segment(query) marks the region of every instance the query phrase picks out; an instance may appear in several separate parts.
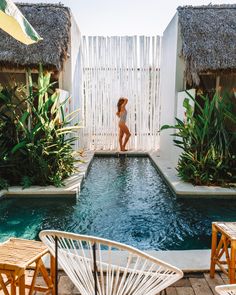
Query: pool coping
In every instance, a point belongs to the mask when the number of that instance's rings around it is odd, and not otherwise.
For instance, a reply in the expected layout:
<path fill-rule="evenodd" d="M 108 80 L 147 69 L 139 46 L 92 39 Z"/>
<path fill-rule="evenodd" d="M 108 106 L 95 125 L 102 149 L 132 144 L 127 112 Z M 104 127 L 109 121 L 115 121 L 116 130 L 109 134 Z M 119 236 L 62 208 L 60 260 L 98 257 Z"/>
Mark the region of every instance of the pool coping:
<path fill-rule="evenodd" d="M 168 251 L 148 250 L 144 250 L 143 252 L 169 264 L 170 264 L 178 268 L 187 273 L 200 272 L 209 272 L 210 268 L 211 254 L 211 249 L 205 249 L 203 250 L 180 250 L 176 251 L 174 250 Z M 126 263 L 128 256 L 127 252 L 122 251 L 114 251 L 113 262 L 115 263 L 117 258 L 117 263 L 119 264 L 122 262 Z M 45 265 L 49 268 L 50 264 L 49 256 L 44 258 Z M 102 255 L 106 258 L 106 253 Z M 217 266 L 215 270 L 220 270 Z M 60 267 L 59 265 L 59 269 L 63 269 Z"/>
<path fill-rule="evenodd" d="M 171 190 L 177 197 L 182 198 L 206 198 L 236 198 L 236 188 L 225 188 L 217 186 L 195 186 L 190 183 L 187 183 L 183 181 L 178 177 L 175 165 L 171 162 L 161 157 L 160 151 L 129 151 L 125 152 L 111 151 L 95 151 L 95 156 L 114 156 L 118 157 L 125 156 L 148 156 L 159 172 L 163 179 Z"/>
<path fill-rule="evenodd" d="M 180 198 L 236 198 L 236 188 L 226 188 L 214 186 L 195 186 L 189 183 L 183 182 L 178 176 L 174 164 L 160 156 L 160 151 L 129 151 L 125 152 L 100 150 L 98 151 L 87 151 L 83 159 L 83 163 L 78 163 L 79 171 L 64 181 L 65 186 L 61 187 L 48 186 L 44 187 L 40 186 L 33 186 L 29 188 L 23 189 L 19 186 L 11 187 L 7 190 L 0 191 L 0 198 L 5 197 L 30 196 L 35 197 L 37 196 L 44 197 L 48 196 L 53 197 L 59 197 L 63 196 L 74 197 L 78 196 L 83 182 L 87 175 L 89 168 L 94 156 L 111 156 L 120 157 L 127 156 L 131 157 L 144 156 L 148 156 L 159 172 L 163 179 L 175 195 Z"/>
<path fill-rule="evenodd" d="M 28 196 L 32 197 L 40 195 L 40 197 L 52 196 L 57 197 L 64 196 L 73 197 L 78 196 L 79 193 L 84 180 L 87 175 L 89 168 L 94 156 L 114 156 L 118 157 L 129 156 L 148 156 L 172 191 L 177 197 L 199 197 L 207 193 L 208 196 L 204 198 L 213 197 L 220 197 L 224 196 L 232 197 L 236 197 L 236 189 L 227 189 L 216 187 L 198 187 L 187 183 L 183 183 L 177 176 L 175 168 L 173 164 L 166 160 L 161 158 L 159 151 L 131 151 L 127 152 L 107 151 L 89 151 L 85 153 L 84 162 L 79 165 L 79 172 L 72 175 L 72 176 L 65 180 L 65 186 L 61 188 L 57 188 L 52 186 L 44 187 L 34 186 L 27 189 L 23 189 L 20 187 L 10 187 L 8 191 L 0 191 L 0 199 L 2 194 L 2 196 L 7 197 Z M 154 256 L 161 260 L 165 261 L 178 267 L 186 272 L 190 272 L 209 271 L 210 261 L 210 250 L 186 250 L 154 251 L 156 250 L 143 251 Z"/>
<path fill-rule="evenodd" d="M 236 188 L 225 188 L 217 186 L 195 186 L 190 183 L 187 183 L 183 181 L 177 176 L 177 172 L 174 164 L 167 160 L 162 158 L 159 153 L 155 152 L 148 152 L 149 156 L 155 165 L 165 181 L 177 197 L 186 198 L 220 198 L 236 198 Z"/>
<path fill-rule="evenodd" d="M 50 197 L 78 197 L 84 180 L 87 175 L 89 168 L 94 156 L 94 152 L 88 150 L 82 159 L 83 162 L 76 164 L 78 171 L 72 175 L 64 181 L 64 187 L 56 187 L 52 185 L 50 186 L 31 186 L 33 187 L 23 189 L 22 187 L 18 186 L 12 186 L 7 190 L 0 190 L 0 198 L 11 197 Z"/>

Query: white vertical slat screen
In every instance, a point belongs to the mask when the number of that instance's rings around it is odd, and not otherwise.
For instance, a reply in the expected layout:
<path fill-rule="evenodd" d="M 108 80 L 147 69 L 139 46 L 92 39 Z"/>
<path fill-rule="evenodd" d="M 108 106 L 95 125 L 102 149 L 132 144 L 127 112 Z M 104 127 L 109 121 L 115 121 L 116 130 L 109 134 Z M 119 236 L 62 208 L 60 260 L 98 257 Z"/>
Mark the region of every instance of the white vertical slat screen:
<path fill-rule="evenodd" d="M 81 147 L 87 148 L 93 150 L 111 150 L 118 149 L 118 119 L 116 116 L 117 107 L 116 107 L 119 97 L 127 97 L 129 101 L 127 108 L 128 113 L 127 124 L 130 129 L 132 135 L 129 143 L 128 148 L 134 150 L 151 150 L 159 148 L 159 121 L 160 105 L 159 90 L 160 68 L 160 36 L 150 37 L 143 36 L 121 37 L 97 37 L 83 37 L 82 47 L 83 87 L 83 92 L 81 106 L 82 121 L 84 126 L 80 140 Z"/>

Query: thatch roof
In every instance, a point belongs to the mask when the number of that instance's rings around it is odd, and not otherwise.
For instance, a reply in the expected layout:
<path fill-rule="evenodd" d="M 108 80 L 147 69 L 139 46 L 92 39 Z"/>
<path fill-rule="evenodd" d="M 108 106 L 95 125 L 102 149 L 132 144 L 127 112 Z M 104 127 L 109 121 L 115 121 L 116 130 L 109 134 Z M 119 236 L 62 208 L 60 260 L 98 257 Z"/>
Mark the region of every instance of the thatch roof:
<path fill-rule="evenodd" d="M 193 6 L 178 7 L 178 17 L 180 26 L 182 41 L 182 56 L 184 57 L 186 64 L 186 77 L 189 84 L 199 84 L 199 73 L 212 72 L 232 71 L 236 72 L 236 4 L 231 5 L 214 5 L 191 7 Z"/>
<path fill-rule="evenodd" d="M 63 63 L 67 56 L 68 47 L 70 42 L 70 38 L 71 18 L 70 9 L 60 4 L 20 4 L 16 4 L 23 14 L 43 39 L 39 43 L 27 46 L 17 41 L 0 29 L 0 68 L 22 68 L 29 67 L 37 69 L 39 62 L 43 64 L 45 68 L 56 71 L 60 71 L 62 69 Z"/>

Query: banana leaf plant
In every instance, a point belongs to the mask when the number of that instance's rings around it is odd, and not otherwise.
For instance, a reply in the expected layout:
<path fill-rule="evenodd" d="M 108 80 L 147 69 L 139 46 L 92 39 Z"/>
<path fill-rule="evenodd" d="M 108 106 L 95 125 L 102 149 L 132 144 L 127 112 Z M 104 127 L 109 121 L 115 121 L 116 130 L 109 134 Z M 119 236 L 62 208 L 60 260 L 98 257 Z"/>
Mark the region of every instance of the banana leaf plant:
<path fill-rule="evenodd" d="M 39 68 L 38 83 L 33 83 L 30 71 L 28 71 L 28 88 L 24 85 L 16 85 L 2 88 L 0 92 L 0 187 L 5 188 L 10 185 L 21 185 L 25 187 L 32 185 L 47 185 L 52 184 L 56 186 L 63 186 L 63 180 L 75 171 L 76 154 L 73 150 L 73 145 L 78 138 L 79 123 L 71 126 L 71 121 L 78 115 L 77 111 L 65 116 L 64 112 L 64 108 L 66 101 L 60 102 L 59 92 L 52 90 L 54 85 L 50 81 L 51 76 L 49 72 L 44 73 L 41 65 Z"/>
<path fill-rule="evenodd" d="M 203 95 L 199 95 L 197 99 L 193 98 L 186 90 L 186 97 L 183 103 L 186 112 L 186 117 L 183 121 L 176 117 L 176 125 L 173 126 L 167 125 L 162 126 L 161 130 L 168 129 L 174 129 L 177 131 L 171 136 L 174 136 L 174 144 L 182 150 L 177 167 L 178 174 L 180 178 L 195 185 L 209 185 L 232 186 L 236 186 L 236 112 L 234 102 L 231 95 L 226 93 L 220 95 L 216 93 L 212 99 Z M 194 101 L 195 107 L 193 108 L 190 103 L 190 99 Z"/>

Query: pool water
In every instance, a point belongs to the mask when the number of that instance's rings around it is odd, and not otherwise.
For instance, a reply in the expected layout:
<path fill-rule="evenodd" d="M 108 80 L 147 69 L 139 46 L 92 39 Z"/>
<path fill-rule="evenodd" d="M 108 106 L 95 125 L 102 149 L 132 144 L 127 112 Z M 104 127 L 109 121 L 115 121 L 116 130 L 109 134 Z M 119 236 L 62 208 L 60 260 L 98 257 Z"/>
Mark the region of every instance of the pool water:
<path fill-rule="evenodd" d="M 173 250 L 210 248 L 211 221 L 236 221 L 236 201 L 229 200 L 185 199 L 177 199 L 165 184 L 148 157 L 94 157 L 87 179 L 84 183 L 80 196 L 77 200 L 41 198 L 33 199 L 4 199 L 0 201 L 0 241 L 4 241 L 11 236 L 33 239 L 38 237 L 39 231 L 43 229 L 56 229 L 78 233 L 94 235 L 126 243 L 144 250 Z"/>

